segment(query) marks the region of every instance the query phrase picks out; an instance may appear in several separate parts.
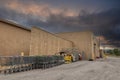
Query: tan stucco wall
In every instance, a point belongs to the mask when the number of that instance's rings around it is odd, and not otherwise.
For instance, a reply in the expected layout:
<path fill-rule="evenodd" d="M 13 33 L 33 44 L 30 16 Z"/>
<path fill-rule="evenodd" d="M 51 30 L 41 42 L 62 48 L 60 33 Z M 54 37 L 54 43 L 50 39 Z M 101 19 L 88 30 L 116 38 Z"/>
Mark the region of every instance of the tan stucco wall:
<path fill-rule="evenodd" d="M 92 32 L 88 31 L 84 32 L 75 32 L 61 33 L 55 35 L 59 35 L 58 36 L 71 41 L 74 43 L 74 47 L 79 49 L 84 57 L 82 58 L 87 59 L 95 59 L 96 55 L 95 57 L 94 50 L 94 36 Z"/>
<path fill-rule="evenodd" d="M 61 51 L 62 49 L 67 48 L 71 48 L 72 46 L 72 42 L 65 40 L 54 35 L 50 33 L 35 27 L 34 26 L 31 30 L 31 40 L 30 51 L 30 55 L 52 55 L 57 53 Z"/>
<path fill-rule="evenodd" d="M 30 44 L 30 31 L 20 28 L 19 28 L 16 26 L 12 25 L 2 22 L 0 22 L 0 56 L 16 56 L 21 54 L 21 52 L 24 52 L 26 56 L 27 54 L 28 56 L 29 52 L 30 46 L 29 48 Z"/>
<path fill-rule="evenodd" d="M 22 28 L 18 27 L 18 26 L 6 23 L 0 21 L 0 56 L 16 56 L 21 55 L 21 52 L 24 52 L 26 56 L 27 55 L 52 55 L 61 51 L 67 48 L 74 48 L 74 47 L 80 50 L 85 59 L 95 59 L 95 57 L 99 57 L 99 43 L 97 39 L 95 37 L 92 32 L 86 31 L 88 32 L 77 32 L 65 33 L 61 33 L 54 35 L 41 29 L 34 27 L 30 30 L 32 31 Z M 96 44 L 95 50 L 94 48 L 94 44 Z"/>
<path fill-rule="evenodd" d="M 100 57 L 100 45 L 99 38 L 98 40 L 95 36 L 94 39 L 94 44 L 96 44 L 95 51 L 95 55 L 96 57 Z"/>

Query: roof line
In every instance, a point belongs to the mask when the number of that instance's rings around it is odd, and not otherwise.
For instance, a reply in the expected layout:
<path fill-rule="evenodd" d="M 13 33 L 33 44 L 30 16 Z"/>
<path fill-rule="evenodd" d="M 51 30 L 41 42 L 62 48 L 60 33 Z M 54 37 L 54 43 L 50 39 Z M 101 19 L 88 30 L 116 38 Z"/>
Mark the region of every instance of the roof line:
<path fill-rule="evenodd" d="M 0 19 L 0 22 L 7 23 L 5 24 L 14 25 L 12 26 L 17 27 L 28 31 L 32 31 L 31 30 L 22 25 L 16 23 L 12 21 L 4 19 Z"/>
<path fill-rule="evenodd" d="M 71 41 L 58 36 L 55 34 L 47 31 L 43 29 L 39 28 L 35 26 L 31 27 L 34 28 L 36 28 L 41 30 L 54 36 L 58 38 L 62 38 L 61 39 L 74 43 Z"/>

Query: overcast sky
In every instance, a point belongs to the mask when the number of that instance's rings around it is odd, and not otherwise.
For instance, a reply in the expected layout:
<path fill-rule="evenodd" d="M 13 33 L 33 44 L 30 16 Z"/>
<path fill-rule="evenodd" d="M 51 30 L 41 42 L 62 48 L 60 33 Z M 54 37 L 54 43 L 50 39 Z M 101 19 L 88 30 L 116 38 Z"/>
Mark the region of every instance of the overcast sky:
<path fill-rule="evenodd" d="M 66 32 L 81 31 L 88 30 L 93 31 L 96 35 L 100 35 L 102 39 L 105 39 L 105 43 L 114 45 L 120 47 L 120 8 L 119 3 L 120 5 L 120 0 L 0 0 L 0 18 L 7 19 L 16 22 L 29 28 L 33 27 L 31 26 L 36 26 L 46 30 L 50 32 L 56 33 L 61 32 Z"/>

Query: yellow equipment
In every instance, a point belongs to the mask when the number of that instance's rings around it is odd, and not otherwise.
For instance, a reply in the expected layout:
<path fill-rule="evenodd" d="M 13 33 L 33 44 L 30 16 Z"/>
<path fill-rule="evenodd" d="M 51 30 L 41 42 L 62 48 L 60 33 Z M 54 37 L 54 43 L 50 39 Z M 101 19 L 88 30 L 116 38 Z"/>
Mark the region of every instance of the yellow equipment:
<path fill-rule="evenodd" d="M 64 56 L 64 61 L 65 63 L 69 63 L 78 61 L 82 59 L 82 57 L 79 51 L 80 50 L 78 50 L 74 48 L 70 48 L 66 49 L 60 50 L 62 51 L 58 53 L 63 56 Z"/>
<path fill-rule="evenodd" d="M 65 63 L 71 63 L 72 61 L 72 56 L 67 54 L 67 55 L 64 56 Z"/>

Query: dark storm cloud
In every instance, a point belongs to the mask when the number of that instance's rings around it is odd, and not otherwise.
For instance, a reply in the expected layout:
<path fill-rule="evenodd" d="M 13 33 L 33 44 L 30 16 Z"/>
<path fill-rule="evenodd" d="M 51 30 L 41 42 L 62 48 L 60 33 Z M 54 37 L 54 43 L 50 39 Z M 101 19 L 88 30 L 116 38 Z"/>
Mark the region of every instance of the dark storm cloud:
<path fill-rule="evenodd" d="M 62 13 L 60 10 L 60 13 L 58 8 L 57 11 L 59 12 L 58 14 L 52 13 L 52 12 L 48 5 L 48 7 L 43 8 L 39 11 L 40 8 L 43 7 L 38 3 L 42 3 L 41 2 L 40 0 L 33 1 L 35 0 L 29 0 L 31 1 L 25 0 L 20 0 L 18 5 L 18 3 L 11 4 L 13 5 L 13 6 L 17 4 L 17 7 L 13 7 L 11 8 L 8 6 L 7 8 L 4 4 L 4 6 L 0 6 L 0 18 L 3 18 L 11 20 L 18 22 L 18 23 L 28 27 L 29 28 L 31 28 L 31 26 L 37 26 L 51 32 L 57 33 L 60 32 L 66 32 L 77 31 L 90 30 L 94 32 L 95 34 L 104 36 L 107 40 L 109 44 L 112 44 L 120 47 L 120 13 L 120 9 L 118 5 L 115 6 L 117 7 L 107 10 L 103 10 L 98 12 L 98 11 L 90 13 L 92 12 L 90 12 L 85 10 L 81 10 L 79 14 L 80 15 L 68 16 L 67 16 L 68 14 L 67 9 L 63 9 Z M 34 13 L 36 6 L 41 6 L 37 8 L 38 10 L 36 10 L 40 12 L 36 12 L 35 14 L 27 10 L 29 10 L 27 6 L 27 8 L 25 6 L 32 5 L 32 6 L 31 7 Z M 49 14 L 49 16 L 47 16 L 46 20 L 42 20 L 44 14 L 39 15 L 44 8 L 45 13 Z M 2 2 L 9 5 L 9 2 L 11 1 L 6 0 L 2 1 Z M 19 11 L 19 6 L 20 8 L 22 3 L 22 7 Z M 35 4 L 36 5 L 33 5 L 31 4 Z M 67 12 L 67 15 L 66 15 L 66 11 Z M 16 1 L 18 0 L 13 0 Z M 113 5 L 115 5 L 114 3 Z M 35 6 L 35 8 L 33 7 Z M 20 11 L 21 10 L 23 11 Z M 25 11 L 27 12 L 24 12 Z"/>
<path fill-rule="evenodd" d="M 44 23 L 39 19 L 40 17 L 35 16 L 31 14 L 25 14 L 18 12 L 17 12 L 13 10 L 11 10 L 7 8 L 0 8 L 0 12 L 1 10 L 0 14 L 0 18 L 11 20 L 12 20 L 17 23 L 20 24 L 21 24 L 29 28 L 31 28 L 31 26 L 41 26 L 39 25 Z"/>
<path fill-rule="evenodd" d="M 64 16 L 64 14 L 55 15 L 53 14 L 50 16 L 47 22 L 48 25 L 52 27 L 54 27 L 53 31 L 57 30 L 58 27 L 58 31 L 56 32 L 59 32 L 59 30 L 62 31 L 66 32 L 67 31 L 77 31 L 90 30 L 97 34 L 97 35 L 101 35 L 105 36 L 105 37 L 108 41 L 109 44 L 115 44 L 116 46 L 120 46 L 120 41 L 119 43 L 120 39 L 120 10 L 119 8 L 117 9 L 112 9 L 105 11 L 104 11 L 97 13 L 90 13 L 92 14 L 82 11 L 84 12 L 82 16 L 80 12 L 80 15 L 78 16 L 72 17 L 68 17 Z"/>

